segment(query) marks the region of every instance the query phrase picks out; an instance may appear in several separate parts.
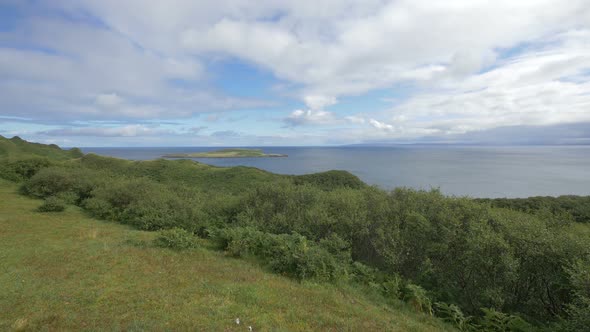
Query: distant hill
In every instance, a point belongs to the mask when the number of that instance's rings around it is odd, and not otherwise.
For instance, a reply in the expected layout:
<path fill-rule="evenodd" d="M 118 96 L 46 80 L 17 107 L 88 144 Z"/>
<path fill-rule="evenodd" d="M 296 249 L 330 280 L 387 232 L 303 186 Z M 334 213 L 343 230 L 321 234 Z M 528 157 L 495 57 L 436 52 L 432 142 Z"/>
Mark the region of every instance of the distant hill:
<path fill-rule="evenodd" d="M 9 139 L 0 135 L 0 158 L 8 158 L 12 159 L 30 157 L 43 157 L 54 160 L 65 160 L 84 156 L 80 149 L 76 148 L 65 150 L 54 144 L 46 145 L 47 144 L 34 143 L 24 140 L 17 136 L 15 136 Z"/>

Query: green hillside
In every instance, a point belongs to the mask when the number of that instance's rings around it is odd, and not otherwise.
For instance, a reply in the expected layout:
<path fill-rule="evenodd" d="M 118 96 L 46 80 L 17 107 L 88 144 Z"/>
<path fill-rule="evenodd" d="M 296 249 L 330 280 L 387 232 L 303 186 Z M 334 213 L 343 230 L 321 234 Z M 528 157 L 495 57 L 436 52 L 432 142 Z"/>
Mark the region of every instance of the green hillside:
<path fill-rule="evenodd" d="M 583 200 L 535 200 L 531 208 L 522 208 L 518 201 L 499 208 L 494 202 L 463 197 L 447 197 L 437 190 L 426 191 L 403 188 L 387 191 L 368 186 L 347 171 L 334 171 L 298 176 L 280 175 L 249 167 L 216 167 L 188 160 L 133 161 L 65 151 L 57 147 L 4 139 L 8 157 L 0 157 L 0 177 L 13 182 L 2 182 L 0 242 L 0 266 L 6 270 L 1 284 L 10 284 L 0 296 L 0 315 L 7 315 L 2 326 L 20 328 L 56 325 L 54 329 L 138 329 L 231 330 L 233 315 L 266 330 L 412 330 L 446 329 L 443 320 L 464 331 L 579 331 L 590 325 L 590 226 L 583 217 L 586 206 Z M 104 317 L 119 317 L 111 322 Z"/>
<path fill-rule="evenodd" d="M 379 331 L 428 331 L 451 330 L 434 319 L 414 312 L 403 305 L 392 307 L 354 289 L 309 283 L 302 283 L 267 272 L 255 262 L 226 257 L 222 252 L 207 249 L 210 245 L 203 239 L 201 249 L 180 252 L 152 247 L 151 241 L 157 233 L 134 230 L 127 226 L 91 219 L 74 206 L 64 212 L 45 214 L 34 211 L 43 201 L 30 199 L 16 194 L 17 185 L 0 180 L 0 303 L 0 330 L 169 330 L 246 331 L 249 324 L 257 331 L 279 330 L 292 331 L 326 330 Z M 238 316 L 243 323 L 239 326 L 233 322 Z"/>
<path fill-rule="evenodd" d="M 48 145 L 28 142 L 17 136 L 9 139 L 2 136 L 0 136 L 0 158 L 10 158 L 37 157 L 43 157 L 56 160 L 64 160 L 81 157 L 82 155 L 81 151 L 77 148 L 69 150 L 62 150 L 58 145 Z"/>

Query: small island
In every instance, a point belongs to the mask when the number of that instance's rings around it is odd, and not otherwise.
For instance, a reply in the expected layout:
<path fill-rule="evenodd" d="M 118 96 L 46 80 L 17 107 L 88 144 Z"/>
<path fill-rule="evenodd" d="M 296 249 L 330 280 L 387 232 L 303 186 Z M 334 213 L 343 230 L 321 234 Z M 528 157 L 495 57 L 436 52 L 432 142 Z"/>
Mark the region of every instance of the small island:
<path fill-rule="evenodd" d="M 265 154 L 262 150 L 258 149 L 228 148 L 230 149 L 224 149 L 212 151 L 203 152 L 187 153 L 167 154 L 162 157 L 166 158 L 242 158 L 275 157 L 287 157 L 287 154 Z"/>

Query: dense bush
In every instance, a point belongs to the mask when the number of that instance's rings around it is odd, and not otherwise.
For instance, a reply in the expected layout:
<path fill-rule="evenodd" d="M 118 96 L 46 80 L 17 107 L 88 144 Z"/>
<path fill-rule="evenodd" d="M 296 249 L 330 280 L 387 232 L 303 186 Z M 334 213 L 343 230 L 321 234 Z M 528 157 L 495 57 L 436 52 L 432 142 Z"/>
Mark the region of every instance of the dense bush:
<path fill-rule="evenodd" d="M 476 326 L 472 323 L 474 317 L 466 316 L 458 306 L 454 304 L 449 304 L 442 302 L 437 302 L 434 304 L 434 308 L 436 316 L 441 318 L 447 322 L 453 324 L 460 331 L 469 331 L 476 330 Z"/>
<path fill-rule="evenodd" d="M 20 159 L 12 160 L 0 160 L 0 177 L 12 181 L 19 181 L 26 180 L 30 178 L 42 169 L 50 166 L 51 164 L 50 160 L 46 158 L 38 157 L 31 157 L 29 158 Z"/>
<path fill-rule="evenodd" d="M 417 311 L 425 313 L 432 315 L 433 313 L 432 302 L 425 289 L 417 285 L 411 284 L 407 284 L 403 290 L 403 299 L 407 302 Z"/>
<path fill-rule="evenodd" d="M 532 332 L 536 330 L 528 323 L 518 316 L 506 314 L 492 309 L 487 309 L 483 308 L 482 310 L 484 314 L 479 320 L 474 330 L 490 332 L 502 332 L 506 331 L 521 332 Z"/>
<path fill-rule="evenodd" d="M 234 256 L 252 255 L 262 259 L 274 271 L 278 273 L 291 276 L 301 280 L 306 279 L 312 279 L 320 281 L 331 281 L 343 278 L 347 274 L 348 262 L 339 261 L 325 249 L 318 245 L 309 241 L 303 236 L 296 234 L 289 235 L 285 234 L 276 235 L 259 231 L 247 227 L 245 228 L 228 228 L 217 231 L 214 237 L 220 247 Z"/>
<path fill-rule="evenodd" d="M 157 237 L 154 241 L 154 245 L 158 247 L 180 250 L 194 248 L 198 247 L 198 243 L 196 237 L 191 233 L 183 229 L 179 228 L 171 228 L 173 229 L 164 230 L 160 231 Z"/>
<path fill-rule="evenodd" d="M 493 207 L 507 208 L 528 213 L 538 214 L 547 211 L 555 215 L 562 216 L 571 216 L 577 222 L 590 223 L 590 196 L 577 196 L 568 195 L 556 197 L 541 197 L 517 198 L 477 199 L 481 202 L 489 202 Z"/>
<path fill-rule="evenodd" d="M 332 190 L 340 188 L 348 188 L 359 189 L 367 186 L 365 183 L 361 181 L 358 177 L 346 171 L 334 170 L 325 172 L 295 176 L 294 181 L 295 184 L 310 184 L 325 190 Z"/>
<path fill-rule="evenodd" d="M 58 198 L 54 196 L 50 196 L 45 199 L 44 202 L 38 209 L 39 212 L 59 212 L 64 211 L 66 207 L 63 201 Z"/>
<path fill-rule="evenodd" d="M 69 170 L 64 168 L 55 168 L 44 169 L 34 176 L 24 184 L 23 189 L 29 195 L 41 198 L 53 196 L 59 193 L 71 190 L 73 186 L 74 180 Z"/>
<path fill-rule="evenodd" d="M 95 172 L 85 169 L 76 167 L 72 168 L 68 167 L 51 167 L 42 169 L 23 184 L 21 190 L 26 194 L 40 198 L 68 193 L 75 195 L 75 199 L 78 203 L 89 197 L 92 191 L 100 184 L 106 182 L 106 177 L 103 173 Z"/>
<path fill-rule="evenodd" d="M 566 269 L 572 286 L 574 297 L 573 301 L 567 305 L 567 311 L 569 319 L 563 322 L 560 327 L 565 331 L 590 331 L 590 256 L 579 258 L 575 261 Z"/>
<path fill-rule="evenodd" d="M 201 222 L 204 218 L 197 208 L 195 197 L 192 201 L 188 198 L 183 199 L 163 185 L 144 179 L 131 179 L 112 182 L 107 185 L 101 186 L 92 191 L 91 197 L 84 202 L 84 207 L 97 217 L 132 225 L 144 230 L 155 230 L 178 227 L 194 232 L 198 231 L 201 227 Z"/>
<path fill-rule="evenodd" d="M 402 299 L 404 295 L 404 290 L 405 286 L 402 278 L 398 274 L 394 274 L 388 277 L 382 284 L 384 294 L 386 298 L 393 299 Z"/>

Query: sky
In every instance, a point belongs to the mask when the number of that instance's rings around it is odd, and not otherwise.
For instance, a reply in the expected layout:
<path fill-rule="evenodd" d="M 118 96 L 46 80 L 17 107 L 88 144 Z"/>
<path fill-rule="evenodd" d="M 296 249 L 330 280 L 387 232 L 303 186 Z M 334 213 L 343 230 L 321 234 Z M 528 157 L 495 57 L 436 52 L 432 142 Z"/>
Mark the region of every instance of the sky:
<path fill-rule="evenodd" d="M 483 144 L 590 144 L 590 0 L 451 0 L 443 1 L 421 0 L 313 0 L 217 0 L 213 1 L 183 0 L 153 1 L 135 0 L 0 0 L 0 135 L 68 146 L 305 146 L 357 144 L 452 143 Z"/>

